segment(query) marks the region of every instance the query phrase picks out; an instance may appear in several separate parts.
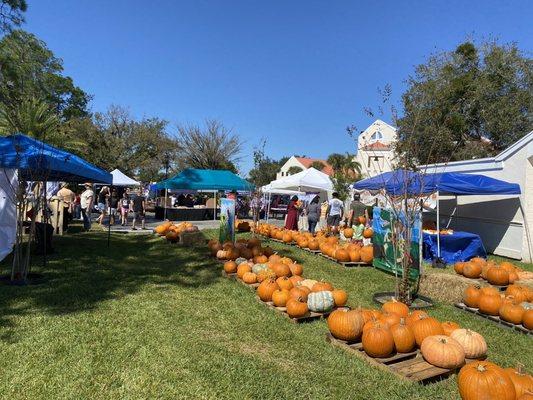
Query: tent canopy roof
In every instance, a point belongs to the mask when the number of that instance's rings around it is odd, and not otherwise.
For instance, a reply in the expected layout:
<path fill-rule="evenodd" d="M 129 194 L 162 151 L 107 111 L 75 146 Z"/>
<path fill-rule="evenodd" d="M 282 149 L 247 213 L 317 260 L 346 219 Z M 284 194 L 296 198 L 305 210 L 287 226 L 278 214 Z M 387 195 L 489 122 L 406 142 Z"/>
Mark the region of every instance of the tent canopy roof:
<path fill-rule="evenodd" d="M 385 189 L 389 194 L 396 195 L 401 195 L 407 193 L 413 195 L 434 193 L 438 191 L 442 194 L 459 195 L 517 195 L 521 194 L 520 186 L 515 183 L 511 183 L 482 175 L 451 172 L 439 173 L 422 173 L 404 170 L 396 170 L 391 172 L 387 172 L 374 177 L 359 181 L 354 183 L 353 187 L 357 190 L 376 190 Z"/>
<path fill-rule="evenodd" d="M 96 182 L 112 184 L 112 175 L 77 156 L 66 151 L 57 148 L 40 141 L 21 134 L 16 134 L 9 136 L 0 138 L 0 167 L 18 169 L 19 179 L 38 181 Z"/>
<path fill-rule="evenodd" d="M 269 185 L 271 189 L 283 189 L 309 192 L 320 191 L 333 191 L 333 185 L 330 177 L 326 174 L 313 168 L 310 168 L 295 174 L 273 181 Z"/>
<path fill-rule="evenodd" d="M 139 186 L 140 184 L 139 182 L 129 177 L 122 172 L 118 169 L 114 169 L 111 173 L 113 182 L 112 183 L 113 186 Z"/>
<path fill-rule="evenodd" d="M 250 183 L 228 170 L 189 169 L 186 169 L 175 176 L 166 180 L 157 183 L 156 187 L 159 189 L 178 189 L 201 190 L 233 190 L 248 191 L 253 190 L 254 186 Z"/>

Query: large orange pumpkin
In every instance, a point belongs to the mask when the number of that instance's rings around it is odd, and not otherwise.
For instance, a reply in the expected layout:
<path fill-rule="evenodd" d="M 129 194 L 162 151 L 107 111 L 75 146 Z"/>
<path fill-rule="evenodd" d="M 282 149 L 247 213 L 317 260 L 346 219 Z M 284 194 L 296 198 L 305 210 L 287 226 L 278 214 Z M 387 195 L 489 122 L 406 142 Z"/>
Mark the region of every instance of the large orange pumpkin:
<path fill-rule="evenodd" d="M 366 245 L 368 246 L 364 246 L 360 249 L 360 253 L 361 261 L 362 261 L 368 264 L 372 263 L 373 259 L 373 246 L 371 245 Z"/>
<path fill-rule="evenodd" d="M 275 280 L 271 278 L 272 279 L 267 279 L 262 282 L 261 283 L 258 287 L 257 290 L 257 294 L 260 299 L 265 302 L 273 301 L 272 300 L 272 296 L 274 292 L 275 291 L 280 289 Z"/>
<path fill-rule="evenodd" d="M 405 353 L 410 352 L 415 348 L 416 344 L 414 334 L 409 326 L 406 325 L 404 318 L 401 318 L 399 323 L 391 326 L 390 330 L 393 337 L 394 342 L 397 352 L 401 353 Z"/>
<path fill-rule="evenodd" d="M 372 357 L 383 358 L 388 357 L 394 352 L 394 340 L 389 327 L 383 324 L 377 324 L 372 327 L 363 331 L 362 338 L 362 345 L 365 352 Z"/>
<path fill-rule="evenodd" d="M 473 308 L 478 308 L 479 304 L 479 300 L 481 296 L 481 293 L 479 288 L 475 286 L 471 285 L 469 285 L 465 291 L 463 300 L 466 305 Z"/>
<path fill-rule="evenodd" d="M 355 310 L 351 310 L 339 309 L 332 312 L 329 316 L 327 320 L 328 327 L 332 335 L 338 339 L 349 341 L 354 341 L 360 338 L 364 323 L 363 315 Z"/>
<path fill-rule="evenodd" d="M 463 268 L 463 275 L 468 278 L 477 279 L 480 275 L 482 271 L 482 267 L 480 264 L 472 262 L 468 262 Z"/>
<path fill-rule="evenodd" d="M 338 249 L 335 254 L 335 258 L 339 261 L 342 262 L 346 262 L 350 261 L 350 256 L 348 251 L 343 249 Z"/>
<path fill-rule="evenodd" d="M 431 317 L 423 317 L 411 325 L 415 338 L 417 345 L 420 346 L 425 338 L 429 336 L 440 335 L 444 335 L 444 331 L 439 321 Z"/>
<path fill-rule="evenodd" d="M 275 290 L 272 294 L 272 300 L 273 304 L 277 307 L 285 307 L 288 300 L 290 299 L 289 290 L 285 289 L 278 289 L 280 290 Z"/>
<path fill-rule="evenodd" d="M 516 369 L 514 368 L 505 368 L 504 370 L 510 378 L 514 385 L 516 393 L 517 398 L 523 395 L 529 391 L 533 394 L 533 376 L 529 375 L 524 369 L 522 365 L 519 364 Z"/>
<path fill-rule="evenodd" d="M 533 309 L 529 309 L 525 311 L 522 317 L 522 325 L 526 328 L 532 330 L 533 330 Z"/>
<path fill-rule="evenodd" d="M 286 307 L 286 311 L 288 315 L 292 318 L 298 318 L 305 317 L 309 312 L 307 305 L 308 304 L 302 300 L 304 299 L 296 299 L 290 298 L 287 302 Z"/>
<path fill-rule="evenodd" d="M 487 361 L 475 361 L 462 367 L 459 373 L 457 380 L 460 395 L 463 400 L 496 399 L 500 400 L 514 400 L 516 397 L 516 391 L 513 383 L 511 379 L 504 370 L 495 364 Z"/>
<path fill-rule="evenodd" d="M 457 274 L 462 275 L 465 264 L 464 262 L 458 262 L 454 264 L 454 270 Z"/>
<path fill-rule="evenodd" d="M 299 299 L 304 302 L 307 302 L 308 294 L 308 292 L 301 287 L 293 287 L 289 292 L 289 296 L 290 298 L 298 300 Z"/>
<path fill-rule="evenodd" d="M 454 369 L 465 364 L 465 353 L 463 347 L 454 339 L 444 335 L 433 335 L 425 338 L 421 344 L 421 348 L 420 348 L 422 355 L 427 362 L 438 367 L 448 369 Z"/>
<path fill-rule="evenodd" d="M 517 305 L 507 302 L 500 307 L 499 312 L 500 318 L 508 322 L 515 324 L 521 324 L 522 320 L 525 310 L 521 305 Z"/>
<path fill-rule="evenodd" d="M 401 317 L 407 317 L 409 312 L 409 307 L 405 304 L 393 298 L 391 298 L 391 300 L 383 304 L 382 309 L 387 312 L 394 313 L 398 314 Z"/>
<path fill-rule="evenodd" d="M 509 272 L 503 268 L 499 267 L 491 267 L 487 272 L 487 279 L 490 283 L 494 285 L 503 286 L 508 285 L 509 281 Z"/>
<path fill-rule="evenodd" d="M 485 314 L 492 315 L 499 315 L 499 310 L 502 304 L 502 298 L 498 295 L 481 295 L 479 302 L 479 311 Z"/>

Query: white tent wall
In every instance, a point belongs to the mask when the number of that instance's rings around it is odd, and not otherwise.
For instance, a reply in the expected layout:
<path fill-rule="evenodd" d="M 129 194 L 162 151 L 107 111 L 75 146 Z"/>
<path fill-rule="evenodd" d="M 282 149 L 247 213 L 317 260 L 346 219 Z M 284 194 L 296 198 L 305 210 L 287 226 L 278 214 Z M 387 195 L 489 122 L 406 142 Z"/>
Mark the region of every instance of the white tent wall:
<path fill-rule="evenodd" d="M 115 186 L 139 186 L 140 184 L 139 182 L 129 177 L 119 170 L 117 169 L 114 170 L 110 172 L 112 176 L 113 181 L 112 185 Z"/>
<path fill-rule="evenodd" d="M 271 190 L 278 189 L 292 190 L 304 192 L 317 192 L 321 193 L 321 198 L 323 201 L 322 195 L 327 194 L 328 199 L 333 189 L 333 184 L 329 176 L 313 168 L 309 168 L 309 169 L 281 179 L 273 181 L 268 185 L 271 189 Z"/>
<path fill-rule="evenodd" d="M 0 169 L 0 260 L 4 259 L 12 251 L 16 238 L 16 222 L 17 224 L 16 212 L 15 191 L 18 186 L 18 180 L 16 170 L 12 169 Z"/>

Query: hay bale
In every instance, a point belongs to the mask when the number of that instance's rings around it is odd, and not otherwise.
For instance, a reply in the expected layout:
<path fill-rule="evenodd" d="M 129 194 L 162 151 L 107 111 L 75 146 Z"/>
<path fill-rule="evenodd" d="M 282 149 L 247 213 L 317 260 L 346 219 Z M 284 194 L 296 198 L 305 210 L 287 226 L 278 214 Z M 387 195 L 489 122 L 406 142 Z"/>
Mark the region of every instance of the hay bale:
<path fill-rule="evenodd" d="M 489 284 L 484 281 L 470 279 L 456 274 L 438 273 L 433 273 L 429 274 L 424 274 L 420 279 L 419 294 L 429 297 L 440 302 L 452 304 L 462 301 L 464 292 L 468 286 L 473 284 L 481 286 L 488 286 Z"/>
<path fill-rule="evenodd" d="M 179 238 L 179 244 L 180 244 L 184 246 L 200 246 L 205 245 L 206 239 L 204 235 L 201 231 L 197 231 L 193 232 L 184 232 L 180 233 Z"/>

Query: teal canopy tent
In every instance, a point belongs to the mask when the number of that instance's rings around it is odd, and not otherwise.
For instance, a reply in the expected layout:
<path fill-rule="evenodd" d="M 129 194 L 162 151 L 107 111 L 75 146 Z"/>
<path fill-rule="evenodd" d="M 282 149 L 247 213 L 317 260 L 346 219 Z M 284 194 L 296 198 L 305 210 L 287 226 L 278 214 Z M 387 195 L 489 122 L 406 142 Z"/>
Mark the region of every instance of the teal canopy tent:
<path fill-rule="evenodd" d="M 250 191 L 254 189 L 254 185 L 227 170 L 189 169 L 185 169 L 174 177 L 167 179 L 156 184 L 156 189 L 176 189 L 199 190 L 225 190 Z"/>

